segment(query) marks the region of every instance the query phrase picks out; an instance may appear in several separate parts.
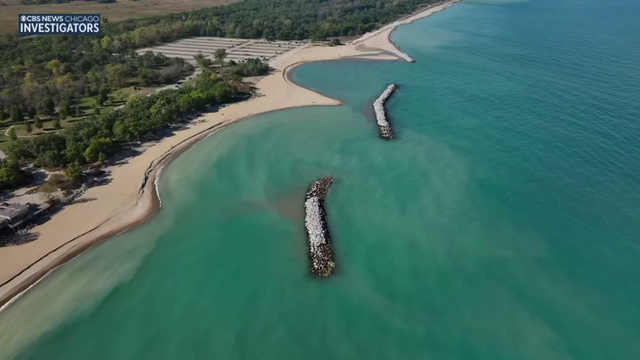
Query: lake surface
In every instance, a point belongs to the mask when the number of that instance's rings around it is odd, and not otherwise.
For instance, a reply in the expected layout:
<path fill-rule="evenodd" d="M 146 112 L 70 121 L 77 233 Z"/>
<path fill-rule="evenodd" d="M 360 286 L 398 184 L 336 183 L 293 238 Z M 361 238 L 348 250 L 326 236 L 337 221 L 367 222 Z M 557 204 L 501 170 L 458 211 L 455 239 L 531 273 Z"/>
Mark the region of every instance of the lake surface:
<path fill-rule="evenodd" d="M 526 2 L 466 1 L 427 19 L 399 28 L 392 37 L 417 63 L 357 61 L 311 63 L 292 73 L 298 83 L 346 102 L 342 107 L 314 107 L 271 113 L 228 127 L 194 146 L 165 170 L 160 183 L 164 207 L 153 221 L 95 247 L 46 278 L 0 316 L 0 359 L 155 359 L 403 359 L 640 359 L 640 80 L 640 1 L 543 1 Z M 326 202 L 339 270 L 333 278 L 321 282 L 309 276 L 302 208 L 305 189 L 314 179 L 328 174 L 337 178 Z M 371 104 L 390 82 L 401 86 L 387 105 L 397 140 L 381 141 L 372 117 Z"/>

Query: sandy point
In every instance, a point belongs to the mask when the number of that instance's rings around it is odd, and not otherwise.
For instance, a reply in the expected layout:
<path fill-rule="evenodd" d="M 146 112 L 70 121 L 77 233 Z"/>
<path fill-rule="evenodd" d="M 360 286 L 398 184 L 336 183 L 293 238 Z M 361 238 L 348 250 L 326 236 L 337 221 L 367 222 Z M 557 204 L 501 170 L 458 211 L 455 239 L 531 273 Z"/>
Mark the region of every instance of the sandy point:
<path fill-rule="evenodd" d="M 82 196 L 83 201 L 67 206 L 47 222 L 31 230 L 39 235 L 37 240 L 22 245 L 0 248 L 0 308 L 18 299 L 21 294 L 49 272 L 68 261 L 98 242 L 118 234 L 151 218 L 161 205 L 156 193 L 156 177 L 165 165 L 196 142 L 214 132 L 237 121 L 265 113 L 289 108 L 307 106 L 338 106 L 340 102 L 293 83 L 286 75 L 295 67 L 308 62 L 353 58 L 387 60 L 409 59 L 390 40 L 391 33 L 396 27 L 431 15 L 448 7 L 456 1 L 449 1 L 422 9 L 414 14 L 368 34 L 346 45 L 333 47 L 308 45 L 280 56 L 270 62 L 273 72 L 256 83 L 259 95 L 247 101 L 230 105 L 214 113 L 205 114 L 187 128 L 151 146 L 125 164 L 111 168 L 111 182 L 106 185 L 88 189 Z"/>

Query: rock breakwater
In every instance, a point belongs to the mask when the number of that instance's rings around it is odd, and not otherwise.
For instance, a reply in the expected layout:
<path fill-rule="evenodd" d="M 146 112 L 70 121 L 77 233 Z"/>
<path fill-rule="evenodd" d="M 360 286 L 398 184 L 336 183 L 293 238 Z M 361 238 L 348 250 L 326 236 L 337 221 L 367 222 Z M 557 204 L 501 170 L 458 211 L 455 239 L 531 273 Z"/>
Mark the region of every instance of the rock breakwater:
<path fill-rule="evenodd" d="M 387 118 L 385 107 L 385 103 L 398 88 L 398 85 L 394 84 L 390 84 L 385 90 L 375 101 L 373 104 L 375 114 L 380 133 L 380 137 L 389 140 L 394 138 L 393 132 L 390 124 Z"/>
<path fill-rule="evenodd" d="M 331 240 L 326 220 L 326 212 L 324 204 L 325 198 L 334 180 L 334 177 L 322 177 L 312 183 L 307 192 L 304 205 L 305 209 L 305 227 L 308 238 L 309 248 L 310 269 L 312 273 L 320 277 L 328 277 L 332 275 L 336 267 Z"/>

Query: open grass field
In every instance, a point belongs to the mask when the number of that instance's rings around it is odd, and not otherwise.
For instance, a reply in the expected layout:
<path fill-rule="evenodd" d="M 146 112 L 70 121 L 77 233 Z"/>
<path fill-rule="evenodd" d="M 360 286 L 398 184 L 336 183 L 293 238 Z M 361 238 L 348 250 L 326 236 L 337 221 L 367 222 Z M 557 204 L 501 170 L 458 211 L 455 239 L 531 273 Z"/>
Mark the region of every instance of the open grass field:
<path fill-rule="evenodd" d="M 228 4 L 239 1 L 240 0 L 141 0 L 137 1 L 129 0 L 120 0 L 116 3 L 102 4 L 95 2 L 89 2 L 81 1 L 62 4 L 30 5 L 24 5 L 20 4 L 20 0 L 0 0 L 0 33 L 17 32 L 18 28 L 18 18 L 19 14 L 38 13 L 99 13 L 102 17 L 107 19 L 112 22 L 124 20 L 130 18 L 135 18 L 156 15 L 166 13 L 180 12 L 185 11 Z"/>

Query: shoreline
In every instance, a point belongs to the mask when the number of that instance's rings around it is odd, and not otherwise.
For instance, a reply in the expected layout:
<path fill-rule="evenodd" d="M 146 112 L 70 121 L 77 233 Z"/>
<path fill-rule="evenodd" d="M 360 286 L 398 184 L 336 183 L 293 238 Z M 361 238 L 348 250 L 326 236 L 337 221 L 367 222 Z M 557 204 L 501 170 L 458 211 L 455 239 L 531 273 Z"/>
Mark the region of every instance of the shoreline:
<path fill-rule="evenodd" d="M 407 25 L 412 23 L 418 20 L 431 16 L 441 11 L 443 11 L 454 5 L 456 3 L 464 0 L 451 0 L 449 1 L 444 1 L 440 4 L 424 8 L 417 11 L 413 14 L 399 20 L 398 19 L 399 24 L 393 27 L 387 36 L 387 41 L 395 47 L 401 51 L 402 51 L 401 47 L 392 41 L 391 37 L 397 28 L 401 25 Z M 426 10 L 434 9 L 431 13 L 425 14 Z M 437 6 L 438 10 L 434 10 Z"/>
<path fill-rule="evenodd" d="M 157 183 L 162 170 L 180 155 L 201 140 L 232 124 L 271 112 L 287 109 L 311 106 L 339 106 L 343 103 L 295 83 L 289 76 L 292 70 L 309 62 L 347 59 L 380 60 L 396 60 L 407 59 L 398 54 L 399 48 L 391 42 L 390 35 L 396 27 L 427 17 L 462 0 L 453 0 L 422 9 L 415 13 L 362 37 L 351 44 L 335 47 L 309 46 L 275 59 L 269 65 L 275 70 L 255 84 L 259 95 L 248 100 L 226 106 L 213 113 L 206 113 L 183 130 L 154 144 L 122 165 L 109 167 L 112 181 L 107 185 L 91 188 L 80 197 L 86 202 L 67 206 L 47 222 L 32 229 L 34 233 L 43 232 L 38 239 L 22 245 L 0 248 L 0 258 L 4 259 L 0 269 L 0 312 L 20 298 L 26 291 L 49 274 L 93 246 L 122 233 L 153 218 L 162 206 Z"/>
<path fill-rule="evenodd" d="M 390 39 L 396 28 L 402 25 L 410 24 L 418 20 L 426 18 L 434 14 L 447 9 L 456 3 L 464 0 L 445 0 L 439 3 L 430 5 L 417 10 L 413 13 L 384 26 L 353 41 L 349 44 L 356 45 L 364 45 L 376 48 L 390 52 L 396 56 L 409 62 L 415 61 L 408 55 L 396 44 Z"/>

